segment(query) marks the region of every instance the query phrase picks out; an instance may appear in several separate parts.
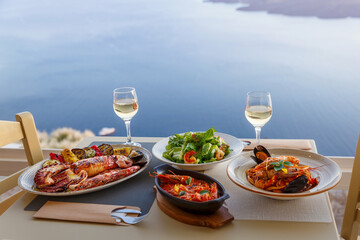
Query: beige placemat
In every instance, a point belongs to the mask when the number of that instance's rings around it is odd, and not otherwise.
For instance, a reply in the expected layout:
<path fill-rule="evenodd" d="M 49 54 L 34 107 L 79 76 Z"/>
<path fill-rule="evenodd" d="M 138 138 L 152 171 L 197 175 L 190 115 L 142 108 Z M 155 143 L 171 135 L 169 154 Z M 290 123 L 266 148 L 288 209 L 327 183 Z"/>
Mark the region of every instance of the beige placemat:
<path fill-rule="evenodd" d="M 281 221 L 310 222 L 323 222 L 325 223 L 332 222 L 332 218 L 326 195 L 324 193 L 313 196 L 303 198 L 294 200 L 277 200 L 262 196 L 256 194 L 245 190 L 233 183 L 227 176 L 226 170 L 228 163 L 226 162 L 218 165 L 212 169 L 205 171 L 206 174 L 218 180 L 223 185 L 230 197 L 226 202 L 230 213 L 234 216 L 235 220 L 258 220 Z"/>

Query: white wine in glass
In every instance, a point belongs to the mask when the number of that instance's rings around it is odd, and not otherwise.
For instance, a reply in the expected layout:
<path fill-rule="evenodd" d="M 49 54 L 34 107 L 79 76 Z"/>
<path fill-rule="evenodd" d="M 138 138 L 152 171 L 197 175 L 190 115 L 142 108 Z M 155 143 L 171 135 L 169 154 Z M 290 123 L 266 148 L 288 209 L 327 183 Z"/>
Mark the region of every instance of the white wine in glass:
<path fill-rule="evenodd" d="M 126 120 L 131 120 L 136 114 L 138 110 L 138 103 L 137 99 L 134 99 L 131 98 L 127 99 L 121 99 L 114 101 L 113 105 L 115 113 L 121 118 L 125 121 Z"/>
<path fill-rule="evenodd" d="M 270 93 L 266 92 L 254 91 L 256 92 L 251 92 L 247 93 L 247 97 L 245 111 L 245 115 L 247 119 L 255 128 L 257 143 L 258 144 L 260 144 L 260 137 L 261 129 L 270 119 L 272 115 L 272 105 Z"/>
<path fill-rule="evenodd" d="M 123 87 L 125 88 L 120 88 L 114 89 L 113 94 L 113 105 L 114 111 L 120 118 L 124 120 L 126 126 L 127 136 L 127 140 L 124 144 L 128 145 L 141 146 L 141 144 L 133 142 L 131 139 L 130 120 L 135 116 L 138 111 L 138 101 L 136 93 L 135 88 L 129 87 Z"/>

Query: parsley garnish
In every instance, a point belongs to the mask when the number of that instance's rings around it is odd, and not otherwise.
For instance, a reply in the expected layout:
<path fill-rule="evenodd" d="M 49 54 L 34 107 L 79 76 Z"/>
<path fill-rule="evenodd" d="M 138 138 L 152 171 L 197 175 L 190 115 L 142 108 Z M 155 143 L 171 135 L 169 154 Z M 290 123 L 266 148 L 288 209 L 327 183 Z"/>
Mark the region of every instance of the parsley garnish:
<path fill-rule="evenodd" d="M 191 183 L 192 179 L 190 176 L 186 181 L 186 184 L 189 185 Z"/>
<path fill-rule="evenodd" d="M 201 192 L 200 190 L 200 195 L 202 195 L 206 193 L 210 193 L 209 192 L 208 190 L 202 190 Z"/>
<path fill-rule="evenodd" d="M 274 162 L 269 163 L 269 164 L 274 166 L 274 170 L 277 171 L 281 171 L 279 170 L 285 169 L 284 165 L 287 166 L 293 166 L 293 164 L 291 162 L 287 161 L 286 161 L 280 160 L 282 161 Z"/>

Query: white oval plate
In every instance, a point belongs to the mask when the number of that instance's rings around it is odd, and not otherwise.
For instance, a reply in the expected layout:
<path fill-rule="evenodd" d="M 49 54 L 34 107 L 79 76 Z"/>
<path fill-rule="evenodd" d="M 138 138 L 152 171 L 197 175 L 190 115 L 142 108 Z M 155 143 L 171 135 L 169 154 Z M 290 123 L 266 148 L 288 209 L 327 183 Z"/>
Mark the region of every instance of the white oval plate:
<path fill-rule="evenodd" d="M 147 149 L 135 146 L 131 146 L 132 149 L 140 151 L 144 153 L 144 157 L 147 162 L 141 169 L 133 174 L 122 179 L 100 186 L 88 189 L 78 191 L 62 192 L 52 193 L 42 192 L 35 189 L 34 177 L 36 173 L 42 166 L 42 165 L 47 159 L 37 163 L 30 167 L 21 174 L 18 180 L 18 185 L 23 189 L 31 193 L 39 195 L 56 196 L 61 196 L 78 195 L 92 192 L 101 190 L 112 186 L 118 184 L 131 178 L 137 175 L 146 169 L 150 163 L 152 158 L 151 153 Z M 127 145 L 115 145 L 121 147 L 130 147 Z"/>
<path fill-rule="evenodd" d="M 195 164 L 176 163 L 165 158 L 161 155 L 166 151 L 166 145 L 168 144 L 169 138 L 169 137 L 166 138 L 158 142 L 153 146 L 152 151 L 153 155 L 160 160 L 175 167 L 179 169 L 182 169 L 198 171 L 207 170 L 212 168 L 217 164 L 223 162 L 228 161 L 235 158 L 240 155 L 244 147 L 244 145 L 241 140 L 237 138 L 227 134 L 216 132 L 213 135 L 222 137 L 226 143 L 230 145 L 230 149 L 232 150 L 229 155 L 228 155 L 223 159 L 219 161 L 207 163 Z"/>
<path fill-rule="evenodd" d="M 297 157 L 302 165 L 309 165 L 310 167 L 315 169 L 311 171 L 312 175 L 319 178 L 319 184 L 315 187 L 307 191 L 299 193 L 276 193 L 260 189 L 248 182 L 245 171 L 255 166 L 257 164 L 249 156 L 254 154 L 252 151 L 242 154 L 237 158 L 230 162 L 227 168 L 227 172 L 228 176 L 234 183 L 243 188 L 256 194 L 276 199 L 284 200 L 288 200 L 315 195 L 329 190 L 337 185 L 341 179 L 342 173 L 340 167 L 335 162 L 328 158 L 321 155 L 306 151 L 300 150 L 280 148 L 268 149 L 272 157 L 276 157 L 282 155 L 287 155 Z"/>

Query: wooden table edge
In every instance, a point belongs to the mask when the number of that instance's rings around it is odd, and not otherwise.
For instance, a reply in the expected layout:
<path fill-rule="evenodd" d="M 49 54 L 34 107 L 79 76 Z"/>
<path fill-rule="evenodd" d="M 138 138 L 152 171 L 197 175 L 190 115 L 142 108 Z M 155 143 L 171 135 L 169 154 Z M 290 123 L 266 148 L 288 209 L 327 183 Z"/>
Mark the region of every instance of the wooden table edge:
<path fill-rule="evenodd" d="M 122 140 L 126 138 L 123 137 L 91 137 L 85 139 L 77 145 L 80 147 L 86 146 L 92 142 L 97 141 L 112 141 L 117 142 Z M 30 193 L 26 193 L 20 198 L 16 201 L 14 205 L 9 208 L 3 215 L 4 215 L 13 208 L 17 205 L 21 205 L 23 207 L 27 206 L 36 196 L 36 195 Z M 331 228 L 335 231 L 338 236 L 338 234 L 337 228 L 336 225 L 335 220 L 331 206 L 330 200 L 328 195 L 326 192 L 327 202 L 328 200 L 328 205 L 332 218 L 332 222 L 327 224 L 331 224 L 332 226 Z M 160 137 L 141 137 L 137 138 L 134 138 L 135 141 L 144 142 L 152 142 L 162 140 L 160 139 L 164 139 Z M 310 142 L 312 146 L 315 151 L 313 152 L 316 152 L 316 148 L 315 141 L 311 139 L 289 139 L 290 141 L 293 140 L 305 140 L 310 141 Z M 150 213 L 153 210 L 154 206 L 155 204 L 158 207 L 155 200 L 154 202 L 150 209 Z M 269 221 L 262 221 L 258 221 L 261 226 L 261 222 L 265 224 L 269 224 Z M 243 222 L 245 223 L 250 222 L 252 221 L 238 220 L 234 220 L 237 221 Z M 34 211 L 28 211 L 34 213 L 36 212 Z M 116 140 L 113 138 L 117 138 Z M 322 224 L 326 224 L 328 223 L 324 223 Z M 242 139 L 245 140 L 247 139 Z"/>

